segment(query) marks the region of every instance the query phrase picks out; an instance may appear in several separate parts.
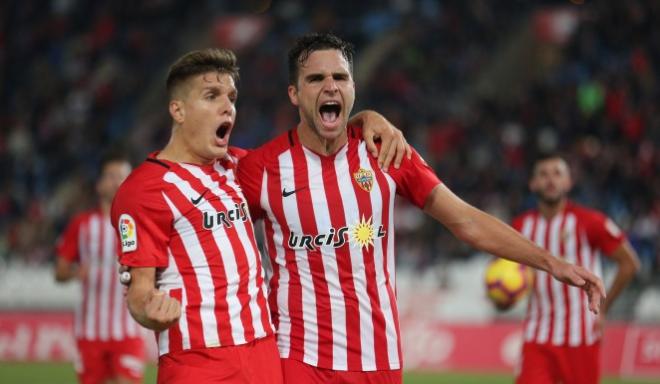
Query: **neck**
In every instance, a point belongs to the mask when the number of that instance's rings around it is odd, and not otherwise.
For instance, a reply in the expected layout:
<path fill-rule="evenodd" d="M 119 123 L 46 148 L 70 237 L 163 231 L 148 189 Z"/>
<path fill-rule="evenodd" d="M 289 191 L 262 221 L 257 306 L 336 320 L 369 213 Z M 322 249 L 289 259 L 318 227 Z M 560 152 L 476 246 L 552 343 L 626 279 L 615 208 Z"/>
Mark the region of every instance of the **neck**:
<path fill-rule="evenodd" d="M 104 217 L 110 215 L 111 205 L 111 201 L 108 201 L 104 199 L 101 199 L 100 202 L 100 209 Z"/>
<path fill-rule="evenodd" d="M 301 121 L 298 125 L 297 130 L 299 140 L 304 146 L 321 155 L 333 155 L 343 146 L 347 143 L 348 138 L 345 126 L 341 133 L 337 137 L 330 139 L 323 137 L 308 125 Z"/>
<path fill-rule="evenodd" d="M 172 132 L 172 134 L 168 143 L 163 150 L 159 152 L 156 158 L 178 163 L 186 163 L 202 165 L 214 163 L 212 162 L 216 159 L 207 159 L 199 156 L 189 149 L 182 137 L 180 136 L 178 127 L 174 126 Z"/>
<path fill-rule="evenodd" d="M 567 201 L 565 198 L 563 198 L 554 204 L 548 203 L 541 201 L 539 203 L 539 213 L 547 219 L 551 218 L 558 214 L 559 212 L 563 211 L 566 205 Z"/>

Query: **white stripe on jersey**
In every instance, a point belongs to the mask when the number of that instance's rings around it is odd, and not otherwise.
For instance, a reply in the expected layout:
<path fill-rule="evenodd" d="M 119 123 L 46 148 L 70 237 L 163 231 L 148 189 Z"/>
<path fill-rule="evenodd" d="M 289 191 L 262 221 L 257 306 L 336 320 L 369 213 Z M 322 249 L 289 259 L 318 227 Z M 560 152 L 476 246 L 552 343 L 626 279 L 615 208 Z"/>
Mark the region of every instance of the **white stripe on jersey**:
<path fill-rule="evenodd" d="M 565 301 L 563 289 L 564 284 L 550 276 L 552 292 L 553 306 L 554 312 L 552 335 L 552 343 L 555 345 L 563 345 L 565 333 L 565 316 L 566 312 L 565 305 Z M 564 217 L 563 213 L 560 215 L 555 215 L 551 222 L 549 238 L 549 243 L 546 248 L 554 255 L 561 255 L 560 247 L 562 224 Z"/>
<path fill-rule="evenodd" d="M 109 339 L 110 297 L 111 279 L 117 277 L 107 273 L 101 273 L 101 277 L 99 304 L 99 339 L 105 341 Z M 114 259 L 116 256 L 116 244 L 113 236 L 114 230 L 110 222 L 109 216 L 102 219 L 102 227 L 101 231 L 103 232 L 100 259 L 99 260 L 102 272 L 112 268 Z"/>
<path fill-rule="evenodd" d="M 318 361 L 318 334 L 316 313 L 316 297 L 307 251 L 303 250 L 295 250 L 295 258 L 300 277 L 300 282 L 302 289 L 302 313 L 304 321 L 304 362 L 311 365 L 316 365 Z M 303 233 L 296 199 L 283 199 L 283 209 L 286 221 L 290 229 L 297 232 Z M 294 178 L 291 152 L 288 151 L 281 154 L 278 159 L 280 167 L 282 186 L 295 185 Z"/>
<path fill-rule="evenodd" d="M 580 309 L 580 301 L 581 291 L 579 287 L 568 286 L 569 296 L 569 337 L 568 344 L 571 346 L 579 346 L 582 342 L 582 337 L 580 324 L 581 320 Z M 566 234 L 565 247 L 565 255 L 566 261 L 572 264 L 577 264 L 577 257 L 576 218 L 574 214 L 568 212 L 566 219 L 564 233 Z"/>
<path fill-rule="evenodd" d="M 547 289 L 547 282 L 550 277 L 545 271 L 537 271 L 536 287 L 539 293 L 540 301 L 540 315 L 541 317 L 539 325 L 537 340 L 540 343 L 544 343 L 548 341 L 550 328 L 549 330 L 550 315 L 552 310 Z M 545 218 L 539 217 L 537 221 L 536 230 L 536 235 L 534 240 L 536 244 L 543 248 L 546 248 L 545 240 L 545 236 L 547 225 Z"/>
<path fill-rule="evenodd" d="M 190 236 L 185 233 L 195 233 L 195 228 L 179 211 L 173 202 L 163 193 L 163 198 L 171 210 L 174 218 L 173 225 L 180 237 L 186 252 L 190 259 L 191 264 L 195 266 L 194 271 L 200 286 L 209 287 L 214 287 L 211 274 L 203 249 L 196 236 Z M 200 289 L 201 300 L 199 312 L 202 324 L 202 329 L 205 345 L 210 347 L 220 345 L 217 327 L 217 321 L 214 312 L 215 302 L 214 291 L 207 289 Z M 165 176 L 165 181 L 173 183 L 181 180 L 172 172 L 168 172 Z M 208 204 L 205 200 L 202 204 Z"/>
<path fill-rule="evenodd" d="M 100 249 L 99 238 L 101 229 L 100 226 L 100 220 L 96 214 L 90 219 L 89 230 L 89 242 L 88 244 L 89 250 L 88 289 L 85 331 L 85 338 L 89 340 L 95 340 L 97 336 L 95 323 L 97 307 L 97 299 L 98 295 L 97 291 L 99 272 L 99 257 L 90 257 L 93 255 L 99 255 Z"/>
<path fill-rule="evenodd" d="M 346 322 L 345 301 L 339 277 L 339 269 L 336 260 L 336 252 L 334 247 L 319 247 L 323 260 L 326 282 L 327 280 L 330 299 L 333 342 L 333 365 L 336 369 L 344 370 L 348 369 L 347 352 L 347 341 Z M 320 189 L 320 193 L 312 193 L 311 196 L 314 209 L 316 225 L 319 233 L 327 233 L 332 226 L 329 209 L 326 200 L 326 195 L 324 183 L 317 183 Z M 314 154 L 310 154 L 307 161 L 308 175 L 308 179 L 312 180 L 323 173 L 319 158 Z M 336 155 L 345 157 L 346 148 Z"/>
<path fill-rule="evenodd" d="M 387 288 L 387 283 L 384 269 L 386 264 L 383 258 L 385 254 L 382 246 L 383 242 L 379 239 L 375 239 L 374 244 L 374 255 L 376 276 L 380 307 L 384 316 L 385 322 L 385 333 L 387 345 L 388 359 L 391 367 L 400 367 L 398 352 L 398 339 L 395 322 L 393 316 L 393 308 Z M 393 199 L 385 203 L 381 191 L 376 179 L 374 185 L 369 195 L 371 199 L 372 211 L 372 222 L 377 223 L 382 222 L 382 213 L 385 208 L 377 209 L 384 204 L 393 205 Z M 362 142 L 358 148 L 358 152 L 360 160 L 360 167 L 366 169 L 370 169 L 369 158 L 370 156 L 366 148 L 366 143 Z M 391 180 L 388 184 L 390 196 L 393 196 L 396 192 L 395 182 L 387 175 L 386 179 Z M 394 258 L 394 252 L 393 247 L 387 250 L 387 256 L 390 260 Z M 393 210 L 390 208 L 390 220 L 393 215 Z M 389 238 L 393 240 L 394 236 L 390 234 Z M 393 225 L 388 228 L 394 228 Z"/>
<path fill-rule="evenodd" d="M 581 294 L 583 303 L 582 307 L 584 310 L 583 314 L 585 325 L 585 337 L 587 345 L 592 345 L 596 340 L 593 328 L 595 320 L 595 315 L 588 310 L 588 300 L 587 295 Z M 582 250 L 581 254 L 583 258 L 582 265 L 589 270 L 593 270 L 593 256 L 592 251 L 585 233 L 580 233 Z"/>
<path fill-rule="evenodd" d="M 360 331 L 362 370 L 368 371 L 377 369 L 376 368 L 374 334 L 374 327 L 372 319 L 372 308 L 366 285 L 367 280 L 365 268 L 363 268 L 363 259 L 362 248 L 349 245 L 351 261 L 353 282 L 355 287 L 355 292 L 359 303 L 360 323 Z M 350 180 L 338 180 L 339 189 L 341 198 L 345 205 L 344 213 L 346 224 L 356 223 L 360 221 L 359 210 L 353 208 L 359 206 L 353 185 Z M 336 157 L 335 163 L 335 167 L 338 178 L 342 175 L 351 175 L 348 159 L 344 151 L 344 155 L 340 158 Z M 377 188 L 376 184 L 373 189 Z"/>
<path fill-rule="evenodd" d="M 529 308 L 527 318 L 527 324 L 524 337 L 525 341 L 530 341 L 534 339 L 538 325 L 539 307 L 537 301 L 531 298 L 529 304 Z M 527 239 L 532 239 L 532 232 L 534 225 L 534 218 L 530 215 L 524 219 L 521 232 Z M 540 277 L 538 271 L 535 272 L 534 286 Z"/>

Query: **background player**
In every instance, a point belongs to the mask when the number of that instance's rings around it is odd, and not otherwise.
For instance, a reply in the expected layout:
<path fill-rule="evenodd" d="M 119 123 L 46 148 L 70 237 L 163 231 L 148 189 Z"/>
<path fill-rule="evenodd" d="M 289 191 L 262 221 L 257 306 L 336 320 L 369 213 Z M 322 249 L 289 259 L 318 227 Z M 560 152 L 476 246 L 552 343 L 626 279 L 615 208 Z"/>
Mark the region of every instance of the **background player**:
<path fill-rule="evenodd" d="M 116 191 L 132 170 L 130 164 L 125 158 L 108 156 L 101 165 L 101 172 L 96 185 L 96 191 L 99 199 L 97 208 L 82 213 L 73 218 L 58 242 L 56 250 L 57 257 L 55 275 L 56 281 L 63 282 L 78 278 L 82 285 L 82 297 L 75 314 L 74 329 L 79 355 L 74 365 L 81 383 L 136 383 L 142 380 L 145 356 L 143 343 L 138 326 L 127 311 L 124 296 L 124 288 L 118 281 L 116 273 L 118 264 L 118 241 L 110 220 L 110 206 Z"/>
<path fill-rule="evenodd" d="M 587 311 L 586 298 L 580 290 L 550 278 L 544 271 L 537 271 L 525 324 L 522 368 L 516 383 L 575 383 L 585 384 L 598 383 L 600 376 L 600 341 L 604 318 L 612 303 L 634 276 L 639 266 L 638 257 L 621 230 L 602 213 L 579 205 L 569 200 L 567 196 L 572 185 L 569 169 L 565 159 L 553 154 L 538 159 L 534 164 L 529 186 L 538 198 L 538 208 L 524 213 L 513 220 L 513 226 L 528 238 L 569 262 L 584 267 L 598 276 L 602 275 L 600 252 L 604 253 L 617 264 L 616 273 L 598 317 Z"/>
<path fill-rule="evenodd" d="M 310 34 L 299 39 L 289 53 L 289 98 L 299 111 L 300 121 L 296 128 L 278 137 L 246 156 L 239 164 L 239 176 L 254 218 L 264 218 L 269 256 L 274 269 L 270 283 L 269 302 L 276 327 L 284 377 L 287 383 L 312 382 L 401 383 L 401 348 L 395 292 L 393 232 L 394 228 L 393 206 L 395 193 L 402 195 L 446 226 L 457 236 L 476 248 L 548 271 L 556 278 L 584 288 L 591 297 L 590 308 L 597 312 L 603 290 L 601 281 L 583 268 L 570 265 L 538 247 L 501 222 L 463 202 L 441 183 L 430 168 L 415 151 L 411 159 L 404 159 L 400 167 L 385 174 L 368 154 L 359 130 L 346 124 L 356 96 L 352 76 L 352 49 L 349 44 L 330 34 Z"/>
<path fill-rule="evenodd" d="M 186 54 L 174 63 L 168 75 L 169 110 L 173 123 L 170 141 L 162 151 L 153 153 L 123 184 L 113 204 L 113 219 L 122 237 L 122 264 L 131 267 L 132 280 L 128 290 L 128 305 L 133 316 L 144 326 L 159 332 L 159 383 L 193 382 L 277 383 L 281 381 L 280 364 L 266 302 L 261 262 L 254 238 L 254 231 L 240 187 L 235 179 L 234 168 L 243 151 L 227 146 L 235 122 L 238 72 L 235 55 L 227 49 L 207 49 Z M 396 143 L 392 148 L 403 148 L 403 143 Z"/>

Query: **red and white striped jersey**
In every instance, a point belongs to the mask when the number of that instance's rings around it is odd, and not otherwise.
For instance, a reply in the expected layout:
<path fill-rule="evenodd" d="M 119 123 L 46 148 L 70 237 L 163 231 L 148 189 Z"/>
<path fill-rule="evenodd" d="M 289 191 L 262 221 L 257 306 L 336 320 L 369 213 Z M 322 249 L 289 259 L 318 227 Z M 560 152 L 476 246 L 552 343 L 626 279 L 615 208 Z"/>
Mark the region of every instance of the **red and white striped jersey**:
<path fill-rule="evenodd" d="M 124 287 L 119 283 L 118 274 L 118 241 L 111 223 L 109 215 L 104 215 L 101 210 L 97 209 L 80 214 L 73 218 L 58 241 L 56 249 L 56 255 L 70 262 L 74 262 L 87 267 L 88 271 L 87 277 L 82 281 L 82 293 L 81 300 L 76 308 L 74 320 L 74 333 L 76 338 L 91 341 L 121 340 L 140 337 L 139 326 L 131 317 L 125 304 L 124 293 Z"/>
<path fill-rule="evenodd" d="M 178 323 L 157 335 L 160 356 L 175 351 L 245 344 L 273 333 L 268 310 L 262 266 L 247 205 L 235 178 L 234 169 L 237 158 L 243 151 L 232 148 L 226 158 L 209 165 L 197 165 L 159 160 L 153 154 L 129 176 L 120 188 L 113 202 L 112 219 L 120 234 L 121 246 L 120 264 L 135 267 L 157 267 L 156 285 L 159 289 L 178 299 L 182 305 L 182 315 Z"/>
<path fill-rule="evenodd" d="M 610 254 L 624 241 L 625 235 L 611 220 L 601 213 L 568 201 L 564 210 L 550 219 L 546 219 L 536 210 L 529 211 L 514 219 L 513 226 L 526 237 L 554 255 L 564 258 L 567 262 L 581 266 L 602 278 L 602 270 L 600 253 Z M 543 344 L 548 343 L 559 346 L 593 345 L 600 337 L 594 330 L 595 315 L 589 311 L 587 296 L 581 289 L 560 282 L 544 271 L 536 271 L 534 286 L 529 302 L 523 340 Z"/>
<path fill-rule="evenodd" d="M 412 160 L 405 159 L 400 169 L 384 173 L 369 154 L 358 130 L 349 127 L 349 142 L 335 154 L 330 156 L 319 155 L 300 144 L 295 130 L 289 131 L 249 154 L 239 162 L 239 178 L 254 218 L 264 218 L 267 248 L 274 272 L 270 280 L 269 304 L 276 329 L 281 357 L 295 359 L 317 367 L 336 370 L 365 371 L 399 369 L 401 365 L 401 347 L 395 291 L 394 228 L 393 206 L 396 192 L 422 208 L 431 190 L 441 182 L 415 151 Z"/>

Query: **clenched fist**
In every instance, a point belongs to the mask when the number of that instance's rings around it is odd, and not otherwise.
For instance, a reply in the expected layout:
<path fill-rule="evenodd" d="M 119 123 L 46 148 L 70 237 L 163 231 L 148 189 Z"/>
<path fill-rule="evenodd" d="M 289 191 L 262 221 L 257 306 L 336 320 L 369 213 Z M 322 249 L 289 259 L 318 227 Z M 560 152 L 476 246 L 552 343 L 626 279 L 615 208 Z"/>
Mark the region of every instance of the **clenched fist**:
<path fill-rule="evenodd" d="M 154 289 L 146 297 L 144 308 L 144 313 L 145 319 L 151 324 L 150 328 L 157 331 L 162 331 L 167 329 L 176 323 L 177 323 L 181 315 L 181 305 L 177 299 L 171 297 L 164 292 Z"/>

